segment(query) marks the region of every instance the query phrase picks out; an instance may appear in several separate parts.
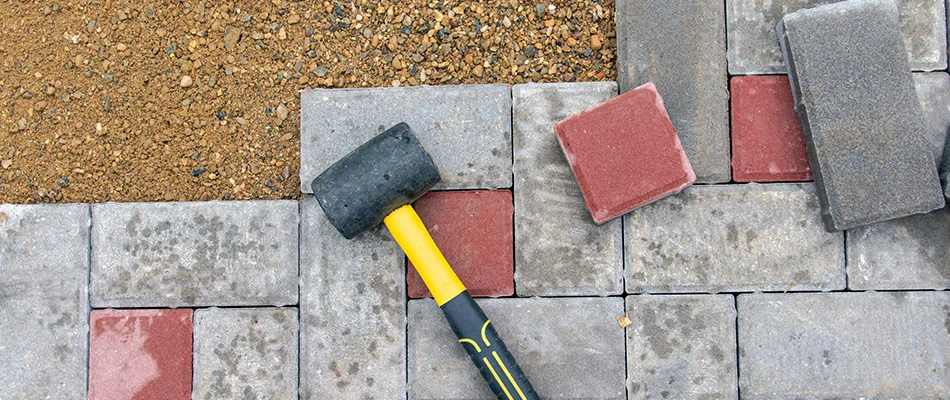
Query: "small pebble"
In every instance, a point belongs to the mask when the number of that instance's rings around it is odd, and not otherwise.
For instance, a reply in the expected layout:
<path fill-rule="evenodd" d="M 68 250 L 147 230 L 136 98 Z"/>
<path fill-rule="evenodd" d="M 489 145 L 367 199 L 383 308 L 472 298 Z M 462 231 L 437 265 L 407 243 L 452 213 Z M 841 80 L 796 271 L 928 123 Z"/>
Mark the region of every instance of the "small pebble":
<path fill-rule="evenodd" d="M 110 97 L 107 93 L 105 96 L 103 109 L 107 112 L 111 112 L 112 108 Z"/>
<path fill-rule="evenodd" d="M 220 120 L 224 120 L 226 117 L 226 113 L 223 111 L 218 111 L 216 114 L 217 119 Z"/>
<path fill-rule="evenodd" d="M 599 36 L 594 35 L 591 39 L 591 47 L 593 51 L 599 51 L 602 47 L 602 43 L 599 37 Z"/>
<path fill-rule="evenodd" d="M 68 177 L 62 177 L 58 179 L 57 178 L 56 184 L 61 187 L 64 188 L 68 186 L 69 185 L 69 181 Z"/>
<path fill-rule="evenodd" d="M 186 88 L 191 87 L 193 84 L 193 79 L 189 76 L 188 75 L 184 75 L 181 79 L 180 84 L 181 87 Z"/>
<path fill-rule="evenodd" d="M 245 118 L 241 117 L 236 117 L 235 120 L 238 124 L 242 125 L 242 126 L 247 124 L 248 122 Z"/>
<path fill-rule="evenodd" d="M 277 118 L 281 121 L 285 120 L 288 116 L 289 115 L 289 111 L 287 107 L 283 104 L 281 104 L 277 107 L 276 114 L 277 114 Z"/>
<path fill-rule="evenodd" d="M 116 49 L 119 51 L 124 51 L 127 49 L 127 45 L 126 45 L 123 43 L 119 43 L 116 45 Z"/>
<path fill-rule="evenodd" d="M 527 57 L 534 57 L 536 53 L 536 47 L 533 45 L 529 45 L 525 47 L 524 52 Z"/>
<path fill-rule="evenodd" d="M 4 168 L 2 169 L 8 169 L 11 165 L 12 167 L 13 161 L 10 159 L 8 159 L 1 162 L 0 163 L 0 167 Z"/>
<path fill-rule="evenodd" d="M 316 76 L 321 77 L 327 76 L 328 70 L 327 68 L 323 66 L 319 66 L 315 71 Z"/>

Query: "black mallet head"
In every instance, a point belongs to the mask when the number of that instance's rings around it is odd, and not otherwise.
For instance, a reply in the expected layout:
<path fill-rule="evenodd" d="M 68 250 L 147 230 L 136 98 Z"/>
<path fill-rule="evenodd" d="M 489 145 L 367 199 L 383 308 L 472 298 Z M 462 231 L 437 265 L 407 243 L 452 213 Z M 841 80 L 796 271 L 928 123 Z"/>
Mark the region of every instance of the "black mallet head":
<path fill-rule="evenodd" d="M 406 123 L 399 123 L 360 146 L 335 163 L 313 180 L 311 185 L 314 196 L 332 224 L 345 238 L 349 239 L 381 223 L 385 217 L 397 208 L 415 201 L 441 180 L 439 172 L 431 158 Z"/>

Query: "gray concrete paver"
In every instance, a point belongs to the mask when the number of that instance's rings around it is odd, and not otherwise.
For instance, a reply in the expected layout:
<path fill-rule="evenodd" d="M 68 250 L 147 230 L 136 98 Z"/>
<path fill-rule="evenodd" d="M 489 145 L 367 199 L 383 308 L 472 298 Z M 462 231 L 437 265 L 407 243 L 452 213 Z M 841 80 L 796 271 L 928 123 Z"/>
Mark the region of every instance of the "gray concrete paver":
<path fill-rule="evenodd" d="M 440 171 L 443 179 L 434 189 L 490 189 L 511 187 L 511 101 L 510 90 L 507 84 L 455 85 L 386 88 L 344 89 L 312 89 L 301 92 L 301 192 L 312 193 L 311 182 L 328 167 L 364 142 L 400 122 L 406 122 L 427 149 Z"/>
<path fill-rule="evenodd" d="M 194 316 L 194 338 L 193 399 L 217 399 L 228 398 L 297 400 L 298 376 L 298 312 L 296 308 L 211 308 L 196 310 Z"/>
<path fill-rule="evenodd" d="M 622 290 L 622 258 L 621 227 L 619 218 L 596 227 L 585 206 L 581 192 L 556 138 L 554 124 L 570 115 L 577 113 L 616 96 L 616 85 L 611 82 L 593 83 L 535 84 L 517 85 L 513 87 L 513 123 L 514 141 L 515 273 L 516 293 L 520 296 L 602 295 L 619 294 Z"/>
<path fill-rule="evenodd" d="M 175 203 L 105 203 L 92 206 L 91 304 L 95 307 L 172 307 L 290 305 L 297 303 L 298 206 L 296 201 L 271 201 L 195 202 Z"/>
<path fill-rule="evenodd" d="M 625 399 L 624 378 L 624 332 L 615 318 L 623 314 L 623 300 L 618 297 L 600 298 L 513 298 L 477 300 L 542 399 Z M 433 299 L 410 300 L 408 308 L 409 320 L 409 399 L 495 399 L 493 395 L 469 357 L 462 349 Z"/>
<path fill-rule="evenodd" d="M 696 183 L 723 183 L 731 180 L 729 120 L 726 55 L 725 6 L 722 1 L 688 0 L 618 0 L 616 4 L 617 66 L 620 91 L 625 92 L 648 82 L 653 82 L 662 97 L 674 127 L 696 175 Z"/>
<path fill-rule="evenodd" d="M 627 293 L 717 292 L 760 291 L 840 290 L 845 288 L 844 237 L 842 232 L 830 233 L 823 229 L 813 183 L 752 184 L 693 186 L 676 195 L 634 211 L 624 217 L 625 265 L 625 280 Z"/>
<path fill-rule="evenodd" d="M 733 295 L 643 295 L 626 297 L 626 314 L 632 323 L 627 328 L 627 377 L 628 399 L 684 398 L 723 399 L 738 399 L 737 381 L 738 377 L 736 351 L 736 311 Z"/>
<path fill-rule="evenodd" d="M 405 257 L 384 227 L 378 227 L 347 240 L 328 221 L 313 197 L 307 196 L 301 200 L 300 308 L 301 318 L 300 361 L 301 399 L 364 399 L 363 395 L 370 392 L 378 399 L 404 399 L 406 388 L 406 294 Z"/>
<path fill-rule="evenodd" d="M 740 391 L 744 399 L 860 398 L 941 398 L 950 396 L 950 334 L 950 292 L 937 292 L 784 293 L 738 295 L 739 377 Z"/>
<path fill-rule="evenodd" d="M 0 208 L 0 399 L 84 399 L 87 387 L 88 328 L 88 304 L 89 206 L 84 204 L 54 205 L 16 205 L 2 204 Z"/>

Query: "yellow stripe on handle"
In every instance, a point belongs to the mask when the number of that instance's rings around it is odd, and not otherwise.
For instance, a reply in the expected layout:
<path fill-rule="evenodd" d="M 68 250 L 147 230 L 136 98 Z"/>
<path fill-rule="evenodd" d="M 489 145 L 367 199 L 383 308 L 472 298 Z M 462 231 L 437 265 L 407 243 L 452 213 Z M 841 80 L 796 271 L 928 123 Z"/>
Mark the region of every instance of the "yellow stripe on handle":
<path fill-rule="evenodd" d="M 432 239 L 418 215 L 410 205 L 405 205 L 394 211 L 384 218 L 384 222 L 394 238 L 412 263 L 433 296 L 438 305 L 441 306 L 465 290 L 464 286 L 452 269 Z"/>

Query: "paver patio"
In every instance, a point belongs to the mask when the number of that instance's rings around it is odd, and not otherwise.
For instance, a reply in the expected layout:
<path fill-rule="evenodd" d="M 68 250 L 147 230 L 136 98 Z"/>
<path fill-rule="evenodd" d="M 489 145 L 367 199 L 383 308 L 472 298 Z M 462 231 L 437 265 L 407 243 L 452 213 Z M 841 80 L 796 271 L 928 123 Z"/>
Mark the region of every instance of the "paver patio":
<path fill-rule="evenodd" d="M 837 233 L 824 231 L 814 186 L 803 173 L 767 175 L 769 183 L 736 183 L 735 160 L 727 151 L 748 135 L 780 149 L 773 134 L 754 127 L 742 136 L 728 135 L 726 46 L 734 41 L 735 12 L 758 2 L 732 0 L 699 13 L 722 25 L 706 26 L 696 19 L 683 27 L 716 39 L 711 51 L 680 49 L 689 60 L 721 60 L 709 70 L 685 68 L 686 58 L 643 65 L 641 48 L 620 58 L 622 83 L 609 82 L 302 91 L 302 198 L 298 201 L 36 205 L 0 205 L 0 398 L 119 398 L 134 392 L 159 398 L 380 399 L 480 399 L 492 397 L 432 301 L 407 272 L 407 261 L 387 231 L 380 226 L 347 241 L 331 226 L 309 192 L 309 181 L 336 158 L 388 125 L 406 119 L 432 154 L 446 180 L 419 210 L 432 228 L 450 231 L 445 253 L 464 259 L 489 234 L 494 255 L 457 261 L 468 273 L 492 275 L 474 285 L 487 299 L 478 299 L 543 398 L 562 399 L 950 397 L 950 208 Z M 554 134 L 554 122 L 611 98 L 653 75 L 675 126 L 683 126 L 688 157 L 700 152 L 706 181 L 598 227 L 594 224 Z M 927 140 L 936 160 L 942 159 L 950 120 L 950 81 L 944 71 L 915 75 L 918 96 L 928 120 Z M 629 27 L 635 17 L 690 8 L 706 2 L 678 0 L 672 9 L 632 0 L 617 1 L 619 42 L 633 46 L 664 31 Z M 936 57 L 921 57 L 921 69 L 946 69 L 946 39 L 929 35 L 911 40 L 917 48 L 936 48 Z M 685 98 L 689 85 L 706 88 L 700 96 L 711 101 L 695 115 L 716 122 L 714 131 L 696 132 L 697 121 L 677 112 L 702 100 Z M 947 27 L 944 15 L 924 10 L 903 15 L 925 26 Z M 753 53 L 728 51 L 729 57 L 750 57 L 748 69 L 773 50 L 753 48 Z M 667 64 L 681 67 L 670 76 L 651 70 Z M 155 391 L 157 382 L 171 382 L 167 392 Z M 685 73 L 678 87 L 663 86 Z"/>

